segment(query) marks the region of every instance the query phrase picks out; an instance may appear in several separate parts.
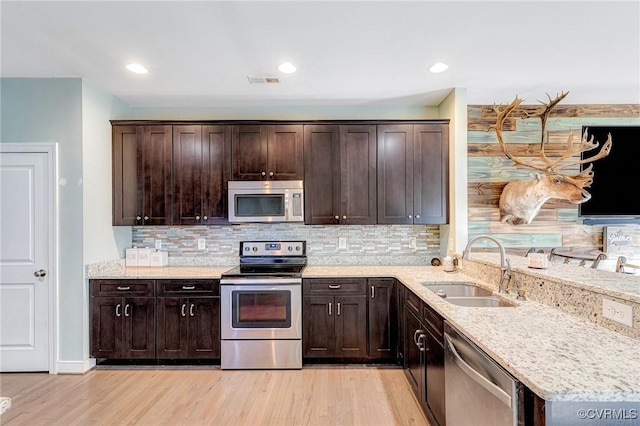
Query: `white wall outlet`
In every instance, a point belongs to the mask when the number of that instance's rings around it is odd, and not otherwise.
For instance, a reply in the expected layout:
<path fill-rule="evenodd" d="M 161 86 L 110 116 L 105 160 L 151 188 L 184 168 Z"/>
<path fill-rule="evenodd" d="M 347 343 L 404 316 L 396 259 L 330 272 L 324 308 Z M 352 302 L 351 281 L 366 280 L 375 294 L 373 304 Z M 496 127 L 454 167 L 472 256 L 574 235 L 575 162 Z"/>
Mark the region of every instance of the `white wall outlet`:
<path fill-rule="evenodd" d="M 630 327 L 632 326 L 632 307 L 609 299 L 603 298 L 603 316 L 614 321 L 624 324 Z"/>
<path fill-rule="evenodd" d="M 411 237 L 409 240 L 409 244 L 410 248 L 416 248 L 416 239 L 415 237 Z"/>
<path fill-rule="evenodd" d="M 205 250 L 206 248 L 206 239 L 204 238 L 198 238 L 197 240 L 198 250 Z"/>
<path fill-rule="evenodd" d="M 341 249 L 346 249 L 347 247 L 347 241 L 346 237 L 339 237 L 338 240 L 338 248 Z"/>
<path fill-rule="evenodd" d="M 160 239 L 155 239 L 155 249 L 157 250 L 161 250 L 162 248 L 162 240 Z"/>

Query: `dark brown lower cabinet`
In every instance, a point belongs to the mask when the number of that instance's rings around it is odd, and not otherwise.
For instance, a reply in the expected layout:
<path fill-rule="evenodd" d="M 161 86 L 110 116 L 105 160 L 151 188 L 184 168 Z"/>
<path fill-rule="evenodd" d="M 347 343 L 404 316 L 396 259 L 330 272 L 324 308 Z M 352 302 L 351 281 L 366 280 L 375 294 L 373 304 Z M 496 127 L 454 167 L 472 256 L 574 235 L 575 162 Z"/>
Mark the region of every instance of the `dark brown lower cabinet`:
<path fill-rule="evenodd" d="M 91 344 L 92 348 L 91 355 L 96 358 L 129 359 L 138 359 L 155 358 L 155 300 L 151 297 L 94 297 L 92 301 L 92 335 Z"/>
<path fill-rule="evenodd" d="M 157 359 L 212 359 L 220 357 L 220 336 L 219 331 L 220 301 L 219 297 L 196 297 L 188 298 L 166 297 L 158 297 L 157 302 L 158 317 L 157 322 Z"/>
<path fill-rule="evenodd" d="M 374 359 L 385 360 L 397 360 L 397 317 L 396 294 L 396 280 L 393 278 L 387 278 L 371 279 L 367 279 L 368 291 L 368 317 L 369 357 Z"/>
<path fill-rule="evenodd" d="M 303 280 L 303 358 L 343 358 L 360 359 L 368 357 L 367 336 L 368 332 L 367 319 L 367 303 L 366 288 L 367 280 L 363 278 L 318 278 Z"/>
<path fill-rule="evenodd" d="M 303 356 L 314 358 L 367 358 L 367 324 L 366 295 L 356 296 L 309 296 L 303 297 L 303 310 L 304 314 L 303 327 Z"/>
<path fill-rule="evenodd" d="M 220 313 L 219 280 L 212 279 L 194 280 L 181 279 L 179 280 L 107 279 L 105 280 L 90 280 L 91 296 L 91 357 L 103 359 L 220 359 Z"/>

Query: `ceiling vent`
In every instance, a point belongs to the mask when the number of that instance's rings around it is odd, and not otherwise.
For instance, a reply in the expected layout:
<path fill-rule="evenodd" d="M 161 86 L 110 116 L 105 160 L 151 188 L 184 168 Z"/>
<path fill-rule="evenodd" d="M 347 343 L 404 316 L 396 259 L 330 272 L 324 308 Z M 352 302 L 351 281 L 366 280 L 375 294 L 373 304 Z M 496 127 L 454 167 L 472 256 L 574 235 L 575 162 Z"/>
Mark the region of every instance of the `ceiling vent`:
<path fill-rule="evenodd" d="M 260 77 L 248 76 L 248 78 L 251 84 L 277 84 L 281 83 L 281 81 L 279 77 L 271 77 L 273 76 L 265 77 Z"/>

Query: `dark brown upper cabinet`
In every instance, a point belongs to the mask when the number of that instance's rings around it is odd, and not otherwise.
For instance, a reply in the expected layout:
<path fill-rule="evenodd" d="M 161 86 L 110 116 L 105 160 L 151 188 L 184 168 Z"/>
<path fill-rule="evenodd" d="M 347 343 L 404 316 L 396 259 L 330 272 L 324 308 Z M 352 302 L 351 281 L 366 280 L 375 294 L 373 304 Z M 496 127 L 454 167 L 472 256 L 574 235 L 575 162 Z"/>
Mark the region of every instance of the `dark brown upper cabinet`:
<path fill-rule="evenodd" d="M 303 180 L 303 124 L 279 124 L 277 125 L 233 125 L 232 140 L 232 180 Z"/>
<path fill-rule="evenodd" d="M 174 225 L 204 225 L 227 224 L 227 184 L 230 175 L 231 159 L 231 127 L 223 125 L 173 125 L 173 165 L 174 177 L 173 196 L 174 202 L 173 209 Z"/>
<path fill-rule="evenodd" d="M 379 125 L 377 131 L 377 147 L 378 151 L 377 164 L 377 224 L 443 224 L 448 222 L 448 123 L 426 123 L 424 124 L 399 124 Z"/>
<path fill-rule="evenodd" d="M 376 125 L 323 125 L 305 125 L 304 141 L 305 175 L 305 224 L 375 224 L 376 190 Z"/>
<path fill-rule="evenodd" d="M 167 125 L 123 126 L 115 125 L 113 129 L 113 225 L 171 225 L 172 219 L 172 127 Z"/>

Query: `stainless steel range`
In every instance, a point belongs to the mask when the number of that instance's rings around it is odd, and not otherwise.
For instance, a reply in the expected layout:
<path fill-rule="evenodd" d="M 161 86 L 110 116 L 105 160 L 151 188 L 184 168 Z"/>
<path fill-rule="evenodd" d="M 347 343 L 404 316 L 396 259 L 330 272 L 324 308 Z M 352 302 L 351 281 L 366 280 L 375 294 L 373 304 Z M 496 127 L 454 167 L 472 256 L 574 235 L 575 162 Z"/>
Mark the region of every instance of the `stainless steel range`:
<path fill-rule="evenodd" d="M 246 241 L 240 243 L 240 265 L 221 275 L 221 369 L 302 369 L 302 271 L 307 262 L 305 241 Z"/>

